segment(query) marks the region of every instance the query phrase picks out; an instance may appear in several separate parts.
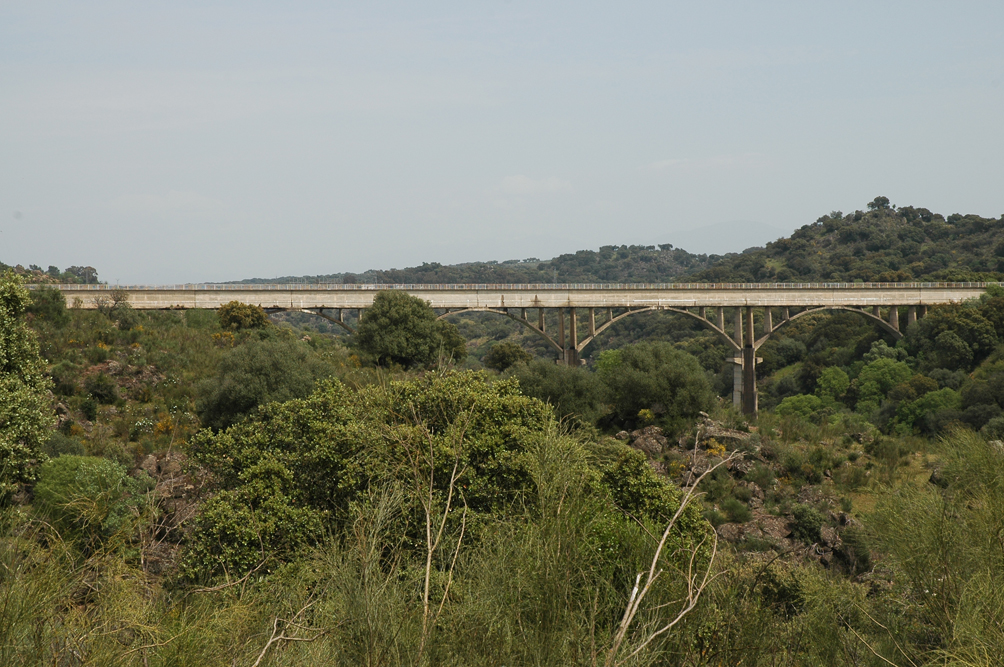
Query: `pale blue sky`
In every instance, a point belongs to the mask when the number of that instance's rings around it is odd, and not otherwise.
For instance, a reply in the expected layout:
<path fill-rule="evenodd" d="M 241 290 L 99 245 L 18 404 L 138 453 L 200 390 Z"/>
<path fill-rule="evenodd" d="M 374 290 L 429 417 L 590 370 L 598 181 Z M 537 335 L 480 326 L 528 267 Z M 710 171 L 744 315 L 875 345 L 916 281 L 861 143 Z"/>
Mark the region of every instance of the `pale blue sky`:
<path fill-rule="evenodd" d="M 105 281 L 128 283 L 186 282 L 341 272 L 419 264 L 549 256 L 607 244 L 673 242 L 698 252 L 725 252 L 772 239 L 835 209 L 859 209 L 876 196 L 941 212 L 1004 215 L 1004 2 L 658 2 L 654 3 L 512 2 L 56 2 L 0 2 L 0 262 L 96 266 Z"/>

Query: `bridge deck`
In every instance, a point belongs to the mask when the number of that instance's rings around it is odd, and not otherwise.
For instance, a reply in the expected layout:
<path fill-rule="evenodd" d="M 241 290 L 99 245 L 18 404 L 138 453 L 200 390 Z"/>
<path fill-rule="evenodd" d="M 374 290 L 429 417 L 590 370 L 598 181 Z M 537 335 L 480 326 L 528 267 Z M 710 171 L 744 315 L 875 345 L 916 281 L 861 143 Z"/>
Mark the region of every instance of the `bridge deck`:
<path fill-rule="evenodd" d="M 399 289 L 424 299 L 434 308 L 543 308 L 716 307 L 903 306 L 945 304 L 977 297 L 984 292 L 989 283 L 873 283 L 743 284 L 680 283 L 676 284 L 574 284 L 496 285 L 486 284 L 408 285 L 208 284 L 150 286 L 56 285 L 65 295 L 68 303 L 84 308 L 94 308 L 110 298 L 113 290 L 124 290 L 132 307 L 139 309 L 164 309 L 217 308 L 230 301 L 239 301 L 272 309 L 345 308 L 349 309 L 368 308 L 380 290 Z"/>

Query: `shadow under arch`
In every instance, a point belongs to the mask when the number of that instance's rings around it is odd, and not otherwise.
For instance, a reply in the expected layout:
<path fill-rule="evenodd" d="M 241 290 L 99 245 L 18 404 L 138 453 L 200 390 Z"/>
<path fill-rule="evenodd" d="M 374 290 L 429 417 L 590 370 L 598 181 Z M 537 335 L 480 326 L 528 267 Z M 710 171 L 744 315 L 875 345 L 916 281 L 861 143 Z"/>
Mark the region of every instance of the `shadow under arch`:
<path fill-rule="evenodd" d="M 893 336 L 897 340 L 903 338 L 903 333 L 891 325 L 888 321 L 865 310 L 849 306 L 823 306 L 817 307 L 809 308 L 781 321 L 768 332 L 754 342 L 753 349 L 757 349 L 763 344 L 777 331 L 795 320 L 808 315 L 818 313 L 825 311 L 847 311 L 861 315 L 871 320 Z"/>

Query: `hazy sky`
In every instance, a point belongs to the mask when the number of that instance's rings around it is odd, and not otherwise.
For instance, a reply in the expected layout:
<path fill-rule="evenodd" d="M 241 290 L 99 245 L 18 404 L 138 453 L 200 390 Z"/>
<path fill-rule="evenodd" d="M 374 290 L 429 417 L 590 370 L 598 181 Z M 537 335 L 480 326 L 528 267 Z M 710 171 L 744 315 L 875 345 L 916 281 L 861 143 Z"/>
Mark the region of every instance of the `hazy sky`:
<path fill-rule="evenodd" d="M 608 244 L 674 243 L 699 252 L 728 252 L 787 233 L 831 210 L 856 210 L 878 195 L 941 213 L 1004 214 L 1004 2 L 953 2 L 444 2 L 61 2 L 1 0 L 0 5 L 0 262 L 95 266 L 110 283 L 170 283 L 357 271 L 439 262 L 541 257 Z"/>

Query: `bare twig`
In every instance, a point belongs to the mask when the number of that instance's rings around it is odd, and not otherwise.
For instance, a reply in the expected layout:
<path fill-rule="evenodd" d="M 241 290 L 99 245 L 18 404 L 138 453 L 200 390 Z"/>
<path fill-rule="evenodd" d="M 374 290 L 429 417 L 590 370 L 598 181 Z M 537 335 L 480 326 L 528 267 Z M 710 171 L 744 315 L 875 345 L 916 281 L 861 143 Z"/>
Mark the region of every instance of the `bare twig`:
<path fill-rule="evenodd" d="M 700 475 L 688 488 L 681 499 L 680 505 L 668 523 L 656 547 L 651 564 L 647 571 L 638 573 L 622 618 L 605 661 L 605 667 L 612 667 L 618 664 L 617 655 L 646 596 L 662 573 L 659 563 L 670 535 L 685 510 L 696 497 L 696 490 L 702 480 L 716 469 L 736 458 L 742 457 L 740 453 L 734 452 L 730 456 L 711 466 Z M 684 577 L 687 585 L 687 592 L 684 605 L 674 618 L 657 630 L 649 634 L 626 659 L 635 656 L 656 638 L 672 628 L 694 609 L 706 587 L 714 578 L 711 574 L 712 568 L 717 552 L 717 534 L 713 534 L 711 555 L 703 575 L 699 576 L 693 572 L 695 559 L 706 539 L 692 549 Z"/>
<path fill-rule="evenodd" d="M 273 629 L 270 638 L 251 667 L 258 667 L 268 652 L 272 645 L 283 641 L 290 642 L 310 642 L 314 641 L 324 634 L 325 630 L 319 630 L 316 634 L 311 637 L 306 637 L 288 636 L 284 634 L 286 629 L 291 627 L 300 630 L 310 630 L 310 628 L 305 628 L 293 622 L 304 613 L 315 602 L 307 602 L 291 619 L 287 621 L 278 617 L 273 620 Z M 281 620 L 286 625 L 281 632 L 278 627 Z"/>

